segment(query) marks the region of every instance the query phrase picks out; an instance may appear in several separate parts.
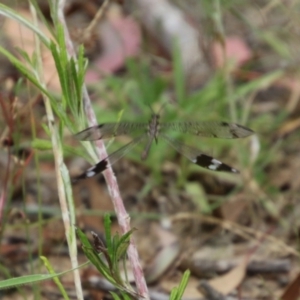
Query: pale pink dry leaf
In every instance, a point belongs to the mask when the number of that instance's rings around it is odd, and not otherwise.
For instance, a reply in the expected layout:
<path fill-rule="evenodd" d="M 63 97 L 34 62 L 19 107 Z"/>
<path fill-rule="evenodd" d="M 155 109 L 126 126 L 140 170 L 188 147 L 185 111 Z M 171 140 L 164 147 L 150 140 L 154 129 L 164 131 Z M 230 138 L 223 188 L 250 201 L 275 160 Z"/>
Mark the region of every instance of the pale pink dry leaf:
<path fill-rule="evenodd" d="M 14 20 L 7 17 L 3 26 L 3 29 L 12 46 L 21 49 L 27 53 L 31 57 L 35 50 L 35 43 L 34 34 L 31 30 Z M 56 92 L 60 92 L 60 86 L 54 61 L 50 51 L 42 45 L 41 51 L 42 55 L 43 71 L 44 79 L 50 89 Z M 19 9 L 16 13 L 21 15 L 24 18 L 31 22 L 33 22 L 31 14 L 24 10 Z M 51 35 L 48 30 L 46 26 L 40 22 L 38 26 L 41 31 L 49 38 L 51 38 Z"/>
<path fill-rule="evenodd" d="M 93 66 L 94 70 L 89 70 L 86 75 L 87 82 L 94 82 L 100 79 L 100 73 L 110 74 L 124 66 L 126 58 L 135 56 L 139 53 L 141 41 L 141 34 L 139 26 L 131 17 L 125 17 L 121 12 L 108 10 L 107 19 L 100 24 L 99 28 L 99 32 L 102 48 L 101 56 L 93 62 Z"/>
<path fill-rule="evenodd" d="M 250 49 L 244 41 L 240 38 L 236 36 L 230 36 L 232 37 L 227 37 L 225 40 L 225 59 L 230 61 L 233 64 L 235 68 L 237 68 L 242 65 L 246 62 L 252 57 L 252 53 Z M 222 67 L 224 64 L 224 59 L 222 46 L 221 44 L 217 42 L 213 44 L 212 49 L 212 54 L 213 52 L 212 58 L 216 67 Z"/>

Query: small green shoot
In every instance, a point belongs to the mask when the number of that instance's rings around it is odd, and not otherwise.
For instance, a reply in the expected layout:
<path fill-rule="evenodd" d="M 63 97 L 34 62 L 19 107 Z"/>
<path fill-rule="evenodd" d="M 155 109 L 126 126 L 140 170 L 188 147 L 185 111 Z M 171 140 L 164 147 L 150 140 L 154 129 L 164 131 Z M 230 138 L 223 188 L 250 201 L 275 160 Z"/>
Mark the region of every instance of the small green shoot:
<path fill-rule="evenodd" d="M 178 287 L 174 287 L 171 292 L 170 299 L 171 300 L 181 300 L 183 298 L 183 294 L 186 288 L 188 281 L 188 280 L 190 276 L 190 271 L 188 270 L 187 269 L 184 273 L 180 283 Z"/>
<path fill-rule="evenodd" d="M 106 246 L 103 242 L 98 236 L 98 235 L 92 232 L 94 240 L 93 246 L 89 241 L 85 234 L 79 229 L 77 229 L 77 234 L 82 244 L 82 248 L 86 256 L 90 261 L 103 276 L 111 283 L 122 292 L 127 293 L 135 297 L 137 296 L 131 287 L 128 282 L 123 279 L 122 272 L 120 268 L 120 263 L 125 260 L 126 256 L 126 252 L 129 245 L 130 239 L 130 235 L 132 234 L 133 230 L 132 230 L 121 236 L 118 233 L 113 236 L 111 234 L 111 223 L 109 215 L 105 215 L 104 221 L 105 229 L 105 236 Z"/>

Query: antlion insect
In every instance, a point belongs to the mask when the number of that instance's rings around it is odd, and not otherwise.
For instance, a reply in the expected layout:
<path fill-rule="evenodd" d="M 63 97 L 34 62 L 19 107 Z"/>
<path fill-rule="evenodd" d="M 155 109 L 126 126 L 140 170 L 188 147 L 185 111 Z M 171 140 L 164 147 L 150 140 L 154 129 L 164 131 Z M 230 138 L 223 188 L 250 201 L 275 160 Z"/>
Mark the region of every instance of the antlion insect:
<path fill-rule="evenodd" d="M 123 122 L 115 123 L 105 123 L 90 127 L 74 135 L 78 140 L 87 141 L 91 141 L 110 138 L 123 135 L 131 135 L 135 136 L 132 141 L 115 151 L 80 175 L 74 178 L 74 181 L 95 176 L 95 175 L 104 171 L 109 164 L 112 165 L 125 155 L 137 145 L 146 142 L 146 144 L 140 158 L 144 161 L 148 156 L 151 147 L 154 140 L 156 144 L 160 138 L 168 143 L 180 153 L 194 163 L 204 168 L 214 171 L 221 171 L 235 173 L 239 173 L 239 171 L 212 157 L 204 154 L 199 150 L 170 137 L 167 133 L 172 132 L 177 132 L 186 133 L 201 137 L 205 137 L 229 139 L 243 138 L 255 133 L 251 129 L 235 123 L 219 122 L 215 121 L 209 122 L 195 122 L 191 121 L 183 122 L 160 122 L 160 115 L 153 113 L 151 118 L 148 123 Z"/>

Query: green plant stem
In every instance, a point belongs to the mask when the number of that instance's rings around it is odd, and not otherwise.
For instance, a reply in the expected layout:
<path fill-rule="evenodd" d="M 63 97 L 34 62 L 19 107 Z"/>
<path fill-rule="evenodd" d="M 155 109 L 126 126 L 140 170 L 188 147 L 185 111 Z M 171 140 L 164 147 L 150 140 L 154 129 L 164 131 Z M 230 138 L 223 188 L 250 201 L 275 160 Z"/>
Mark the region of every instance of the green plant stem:
<path fill-rule="evenodd" d="M 68 208 L 68 204 L 67 199 L 73 198 L 70 194 L 70 188 L 68 192 L 65 188 L 64 184 L 67 180 L 63 180 L 63 172 L 64 166 L 62 147 L 61 142 L 57 126 L 55 125 L 54 114 L 51 105 L 50 100 L 45 94 L 43 98 L 47 117 L 48 125 L 51 135 L 51 140 L 53 148 L 54 159 L 55 163 L 55 170 L 57 182 L 58 194 L 60 205 L 62 212 L 62 217 L 66 234 L 68 244 L 71 263 L 72 267 L 74 270 L 74 277 L 75 287 L 78 299 L 83 299 L 83 295 L 80 276 L 78 268 L 77 251 L 76 238 L 75 229 L 73 225 L 75 220 L 75 215 L 69 212 L 69 207 L 71 208 L 73 204 L 69 202 L 69 206 Z M 39 80 L 45 89 L 46 87 L 43 76 L 42 65 L 40 49 L 40 43 L 39 39 L 35 39 L 36 50 L 38 62 L 39 69 L 37 75 Z M 36 11 L 33 5 L 30 5 L 31 12 L 34 18 L 35 24 L 38 28 L 37 22 L 37 18 Z M 74 209 L 70 209 L 70 211 L 74 211 Z"/>

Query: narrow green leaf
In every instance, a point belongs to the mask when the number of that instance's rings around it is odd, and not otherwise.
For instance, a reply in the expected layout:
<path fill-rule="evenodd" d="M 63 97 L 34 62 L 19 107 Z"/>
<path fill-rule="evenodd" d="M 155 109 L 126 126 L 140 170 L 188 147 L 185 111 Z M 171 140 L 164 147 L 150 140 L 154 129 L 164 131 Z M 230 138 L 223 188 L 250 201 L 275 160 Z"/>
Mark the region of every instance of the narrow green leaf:
<path fill-rule="evenodd" d="M 112 296 L 114 300 L 121 300 L 121 298 L 117 295 L 119 294 L 114 293 L 116 292 L 110 291 L 110 293 Z"/>
<path fill-rule="evenodd" d="M 172 300 L 177 300 L 178 298 L 177 297 L 178 291 L 178 287 L 174 287 L 171 291 L 169 299 Z"/>
<path fill-rule="evenodd" d="M 110 216 L 109 214 L 105 214 L 104 219 L 105 236 L 107 248 L 109 255 L 110 253 L 110 256 L 113 251 L 112 245 L 111 228 L 111 223 Z"/>
<path fill-rule="evenodd" d="M 117 250 L 119 238 L 119 234 L 117 233 L 112 237 L 111 250 L 109 253 L 111 258 L 113 269 L 117 271 L 118 267 L 118 265 Z"/>
<path fill-rule="evenodd" d="M 84 48 L 81 44 L 78 50 L 77 60 L 78 72 L 78 78 L 79 82 L 78 83 L 80 87 L 81 87 L 83 83 L 84 83 L 86 70 L 88 65 L 88 61 L 85 57 L 84 52 Z"/>
<path fill-rule="evenodd" d="M 45 123 L 41 123 L 41 125 L 44 130 L 49 137 L 51 136 L 51 134 L 49 128 Z"/>
<path fill-rule="evenodd" d="M 48 274 L 36 274 L 34 275 L 28 275 L 9 279 L 0 281 L 0 289 L 11 288 L 18 286 L 27 284 L 31 284 L 44 280 L 48 280 L 53 278 L 58 275 Z"/>
<path fill-rule="evenodd" d="M 102 257 L 104 256 L 103 253 L 98 253 L 91 244 L 90 242 L 84 233 L 78 228 L 76 230 L 77 235 L 79 239 L 82 244 L 82 248 L 86 256 L 90 261 L 104 277 L 112 283 L 115 283 L 115 281 L 110 274 L 110 270 L 106 263 L 104 261 Z"/>
<path fill-rule="evenodd" d="M 130 241 L 130 237 L 134 230 L 134 229 L 131 230 L 125 234 L 120 237 L 117 249 L 117 252 L 116 257 L 117 255 L 117 260 L 119 260 L 124 257 L 127 251 Z"/>
<path fill-rule="evenodd" d="M 20 55 L 24 60 L 26 62 L 30 65 L 32 65 L 31 59 L 30 58 L 27 52 L 26 52 L 22 49 L 18 47 L 15 48 Z"/>
<path fill-rule="evenodd" d="M 76 233 L 79 239 L 82 244 L 82 246 L 87 247 L 93 248 L 92 247 L 92 246 L 90 242 L 86 236 L 80 228 L 76 228 Z"/>
<path fill-rule="evenodd" d="M 64 29 L 61 23 L 59 22 L 57 25 L 57 39 L 59 47 L 60 52 L 60 56 L 62 64 L 63 65 L 67 65 L 69 61 L 69 56 L 67 51 L 67 47 L 65 41 Z"/>
<path fill-rule="evenodd" d="M 75 95 L 71 98 L 73 99 L 67 99 L 69 103 L 69 105 L 73 115 L 76 116 L 78 115 L 78 109 L 77 111 L 78 103 L 81 102 L 81 89 L 82 85 L 79 85 L 82 83 L 79 83 L 78 78 L 75 61 L 71 57 L 70 64 L 70 77 L 72 80 L 72 84 L 74 85 L 74 89 L 73 94 Z"/>
<path fill-rule="evenodd" d="M 78 50 L 77 65 L 78 69 L 77 70 L 77 89 L 78 87 L 77 94 L 78 96 L 76 106 L 77 111 L 76 112 L 75 116 L 80 116 L 82 111 L 83 111 L 82 90 L 83 85 L 85 81 L 85 77 L 86 71 L 88 65 L 88 61 L 84 56 L 84 47 L 81 45 Z"/>
<path fill-rule="evenodd" d="M 83 250 L 86 256 L 90 261 L 103 276 L 108 280 L 113 283 L 115 283 L 115 281 L 112 277 L 111 274 L 110 269 L 104 261 L 102 257 L 104 256 L 103 253 L 99 253 L 94 250 L 95 249 L 84 247 L 82 247 Z"/>
<path fill-rule="evenodd" d="M 190 276 L 190 271 L 188 270 L 187 269 L 184 273 L 180 283 L 178 284 L 180 285 L 172 290 L 170 299 L 182 300 L 183 294 L 185 290 L 188 283 L 188 280 Z M 175 296 L 176 294 L 176 297 L 174 298 L 171 297 Z M 174 289 L 174 294 L 173 292 Z"/>
<path fill-rule="evenodd" d="M 123 299 L 126 300 L 131 300 L 132 299 L 128 294 L 122 293 Z"/>
<path fill-rule="evenodd" d="M 63 137 L 64 135 L 63 130 L 64 132 L 65 125 L 63 121 L 65 119 L 61 119 L 61 121 L 59 123 L 59 133 L 60 141 L 63 141 Z"/>
<path fill-rule="evenodd" d="M 259 33 L 264 40 L 281 56 L 286 59 L 291 59 L 291 55 L 290 51 L 289 44 L 285 43 L 282 41 L 282 37 L 278 36 L 277 37 L 277 33 L 270 31 L 263 31 Z"/>
<path fill-rule="evenodd" d="M 119 261 L 124 258 L 127 252 L 129 244 L 129 241 L 123 241 L 119 246 L 117 249 L 116 258 L 117 261 Z"/>
<path fill-rule="evenodd" d="M 57 286 L 60 292 L 64 298 L 65 299 L 70 299 L 60 280 L 58 276 L 55 276 L 53 279 Z M 50 274 L 55 275 L 56 275 L 51 265 L 46 257 L 42 256 L 40 258 L 43 262 L 47 269 Z"/>
<path fill-rule="evenodd" d="M 75 269 L 71 269 L 66 271 L 54 274 L 40 274 L 28 275 L 15 278 L 12 278 L 5 280 L 0 281 L 0 289 L 11 288 L 22 285 L 28 284 L 32 284 L 45 280 L 49 280 L 59 276 L 69 273 L 67 272 L 71 272 Z M 78 267 L 79 268 L 85 265 L 85 264 L 82 265 Z"/>
<path fill-rule="evenodd" d="M 120 237 L 120 239 L 119 243 L 128 242 L 130 238 L 130 237 L 135 230 L 134 228 L 132 229 Z"/>
<path fill-rule="evenodd" d="M 50 33 L 51 33 L 52 37 L 55 38 L 54 29 L 53 31 L 53 26 L 50 25 L 48 20 L 46 19 L 44 14 L 42 12 L 39 5 L 38 4 L 36 0 L 30 0 L 31 3 L 34 7 L 37 13 L 38 17 L 41 21 L 41 23 L 45 25 Z M 56 1 L 49 1 L 52 2 L 58 2 Z"/>
<path fill-rule="evenodd" d="M 49 1 L 50 12 L 51 18 L 53 22 L 54 26 L 59 23 L 58 17 L 59 13 L 58 15 L 58 9 L 59 1 Z M 55 37 L 55 34 L 54 35 Z"/>
<path fill-rule="evenodd" d="M 37 79 L 32 73 L 24 64 L 23 62 L 22 62 L 9 52 L 3 48 L 1 46 L 0 49 L 0 53 L 1 53 L 8 58 L 13 65 L 31 82 L 43 93 L 50 99 L 53 99 L 52 95 L 41 85 Z M 0 6 L 1 8 L 1 4 Z"/>
<path fill-rule="evenodd" d="M 248 83 L 241 86 L 242 87 L 237 88 L 233 96 L 235 100 L 236 99 L 243 97 L 250 93 L 254 91 L 258 91 L 258 90 L 267 88 L 268 87 L 277 80 L 283 76 L 284 72 L 283 70 L 279 70 L 262 76 L 254 80 L 252 80 Z"/>
<path fill-rule="evenodd" d="M 57 72 L 59 77 L 60 84 L 62 89 L 62 103 L 65 111 L 64 98 L 67 94 L 68 96 L 68 91 L 67 80 L 66 82 L 67 75 L 65 71 L 65 65 L 62 60 L 61 57 L 57 44 L 56 44 L 53 42 L 51 42 L 50 47 L 51 52 L 55 63 Z"/>

